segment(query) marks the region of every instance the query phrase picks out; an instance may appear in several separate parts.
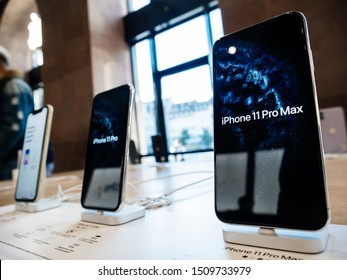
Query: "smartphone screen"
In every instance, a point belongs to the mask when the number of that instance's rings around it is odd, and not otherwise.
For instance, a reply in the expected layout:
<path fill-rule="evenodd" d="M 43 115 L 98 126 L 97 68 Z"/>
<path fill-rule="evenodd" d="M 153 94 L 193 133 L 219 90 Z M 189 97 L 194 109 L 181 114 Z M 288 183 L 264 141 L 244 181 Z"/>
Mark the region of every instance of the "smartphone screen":
<path fill-rule="evenodd" d="M 130 85 L 125 85 L 100 93 L 94 97 L 90 124 L 85 167 L 82 191 L 82 196 L 81 203 L 84 208 L 97 210 L 116 211 L 121 205 L 124 189 L 127 158 L 129 142 L 129 132 L 131 111 L 133 100 L 133 87 Z"/>
<path fill-rule="evenodd" d="M 52 107 L 46 106 L 28 115 L 22 151 L 19 167 L 19 172 L 15 195 L 16 201 L 22 201 L 31 202 L 36 201 L 39 197 L 40 180 L 43 175 L 45 168 L 48 144 L 50 133 Z"/>
<path fill-rule="evenodd" d="M 231 223 L 295 229 L 316 230 L 326 226 L 328 215 L 323 157 L 319 123 L 319 117 L 312 66 L 312 60 L 305 17 L 301 13 L 291 12 L 223 37 L 215 43 L 213 52 L 214 74 L 214 136 L 215 166 L 215 207 L 218 218 L 224 222 Z"/>

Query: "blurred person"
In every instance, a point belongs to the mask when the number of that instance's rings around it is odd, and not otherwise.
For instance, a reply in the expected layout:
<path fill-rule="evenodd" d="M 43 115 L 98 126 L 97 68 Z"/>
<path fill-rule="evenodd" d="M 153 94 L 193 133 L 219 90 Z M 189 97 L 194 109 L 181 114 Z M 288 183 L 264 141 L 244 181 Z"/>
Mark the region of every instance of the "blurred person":
<path fill-rule="evenodd" d="M 0 180 L 6 180 L 11 179 L 12 174 L 12 170 L 17 168 L 18 151 L 22 148 L 24 137 L 27 117 L 34 109 L 34 105 L 32 91 L 29 85 L 24 80 L 19 72 L 11 68 L 11 56 L 7 49 L 0 45 Z"/>

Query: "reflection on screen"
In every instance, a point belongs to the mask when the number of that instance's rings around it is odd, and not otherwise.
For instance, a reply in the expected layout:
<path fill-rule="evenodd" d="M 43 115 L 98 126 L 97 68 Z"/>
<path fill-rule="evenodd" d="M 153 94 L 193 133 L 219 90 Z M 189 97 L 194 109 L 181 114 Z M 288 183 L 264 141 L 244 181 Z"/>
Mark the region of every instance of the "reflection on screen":
<path fill-rule="evenodd" d="M 84 176 L 82 194 L 82 207 L 99 210 L 115 210 L 118 206 L 120 202 L 122 194 L 122 185 L 127 137 L 129 103 L 130 99 L 129 90 L 129 86 L 124 86 L 98 94 L 94 99 L 90 126 Z"/>

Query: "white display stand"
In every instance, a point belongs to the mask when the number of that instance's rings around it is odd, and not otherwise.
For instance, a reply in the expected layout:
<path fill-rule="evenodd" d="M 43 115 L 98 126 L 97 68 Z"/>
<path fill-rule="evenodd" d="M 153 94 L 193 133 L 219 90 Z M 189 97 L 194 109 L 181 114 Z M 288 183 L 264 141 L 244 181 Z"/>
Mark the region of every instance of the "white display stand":
<path fill-rule="evenodd" d="M 19 211 L 32 213 L 47 210 L 58 207 L 61 205 L 61 201 L 56 198 L 43 198 L 36 202 L 16 202 L 15 207 L 16 210 Z"/>
<path fill-rule="evenodd" d="M 258 228 L 260 227 L 239 225 L 224 224 L 223 229 L 223 237 L 225 242 L 254 246 L 273 249 L 305 253 L 319 253 L 324 251 L 326 247 L 328 239 L 328 226 L 326 226 L 322 229 L 318 231 L 310 231 L 286 229 Z"/>
<path fill-rule="evenodd" d="M 145 215 L 145 208 L 140 206 L 134 205 L 124 204 L 124 206 L 119 210 L 115 212 L 104 211 L 100 211 L 86 210 L 81 213 L 81 217 L 82 221 L 91 222 L 100 224 L 111 225 L 118 225 L 126 223 L 142 217 Z"/>

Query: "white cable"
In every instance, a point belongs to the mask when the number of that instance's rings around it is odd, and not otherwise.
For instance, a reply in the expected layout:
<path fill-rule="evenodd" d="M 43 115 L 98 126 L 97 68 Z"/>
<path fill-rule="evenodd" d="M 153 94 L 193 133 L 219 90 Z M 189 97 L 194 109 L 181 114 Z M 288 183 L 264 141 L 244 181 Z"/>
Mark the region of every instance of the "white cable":
<path fill-rule="evenodd" d="M 75 191 L 80 191 L 82 186 L 82 184 L 79 184 L 71 187 L 65 190 L 63 190 L 61 185 L 59 184 L 57 187 L 57 193 L 54 197 L 58 199 L 63 202 L 72 201 L 76 200 L 80 198 L 80 192 L 76 194 L 67 195 L 67 193 Z"/>
<path fill-rule="evenodd" d="M 186 188 L 199 183 L 212 179 L 214 177 L 209 177 L 205 178 L 183 186 L 168 192 L 164 193 L 163 196 L 168 196 L 172 194 L 173 194 L 173 193 Z"/>
<path fill-rule="evenodd" d="M 127 188 L 129 186 L 130 187 L 137 193 L 139 194 L 140 192 L 138 188 L 132 183 L 131 182 L 127 182 Z"/>
<path fill-rule="evenodd" d="M 148 179 L 142 180 L 131 182 L 134 185 L 142 184 L 147 182 L 159 180 L 166 179 L 174 177 L 187 175 L 203 173 L 212 173 L 213 175 L 213 171 L 193 171 L 189 172 L 175 174 L 172 174 L 164 176 L 156 177 Z"/>
<path fill-rule="evenodd" d="M 208 177 L 203 179 L 202 179 L 185 185 L 168 192 L 156 197 L 149 197 L 141 196 L 132 198 L 127 200 L 128 205 L 129 204 L 134 204 L 145 207 L 145 209 L 155 209 L 160 207 L 164 207 L 172 204 L 172 201 L 167 196 L 171 195 L 176 192 L 205 181 L 212 179 L 214 177 Z"/>

